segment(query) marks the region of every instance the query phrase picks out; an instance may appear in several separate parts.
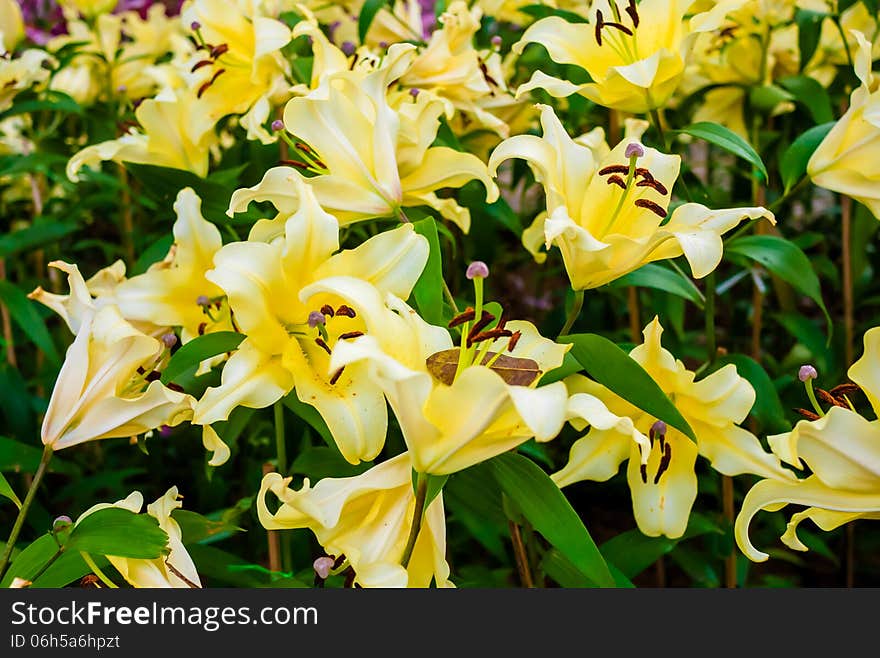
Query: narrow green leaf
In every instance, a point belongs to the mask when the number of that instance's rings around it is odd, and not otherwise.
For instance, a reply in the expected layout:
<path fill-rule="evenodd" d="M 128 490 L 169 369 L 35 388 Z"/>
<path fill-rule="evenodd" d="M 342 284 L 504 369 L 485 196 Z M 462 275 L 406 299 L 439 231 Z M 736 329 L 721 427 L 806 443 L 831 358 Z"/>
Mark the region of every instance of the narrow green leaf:
<path fill-rule="evenodd" d="M 793 95 L 795 99 L 807 109 L 816 125 L 834 121 L 834 114 L 830 98 L 824 86 L 812 77 L 801 75 L 788 77 L 779 80 L 779 84 Z"/>
<path fill-rule="evenodd" d="M 244 335 L 236 332 L 214 332 L 196 338 L 179 348 L 174 354 L 162 374 L 161 381 L 166 384 L 173 381 L 191 368 L 195 367 L 203 361 L 217 355 L 236 350 L 245 337 Z"/>
<path fill-rule="evenodd" d="M 806 173 L 809 160 L 819 145 L 835 125 L 833 121 L 811 128 L 795 139 L 783 154 L 780 160 L 780 174 L 786 191 L 790 190 Z"/>
<path fill-rule="evenodd" d="M 42 318 L 37 311 L 35 304 L 16 286 L 8 281 L 2 280 L 0 284 L 0 298 L 7 307 L 12 318 L 28 338 L 43 351 L 48 359 L 56 364 L 60 362 L 60 357 Z"/>
<path fill-rule="evenodd" d="M 809 258 L 792 242 L 781 237 L 770 235 L 753 235 L 735 239 L 725 246 L 725 254 L 742 256 L 759 263 L 781 279 L 793 286 L 796 290 L 812 299 L 822 311 L 826 319 L 829 337 L 832 330 L 832 321 L 823 301 L 819 279 L 812 267 Z"/>
<path fill-rule="evenodd" d="M 147 514 L 137 514 L 126 509 L 115 507 L 110 507 L 93 512 L 78 522 L 71 532 L 65 546 L 65 551 L 85 552 L 96 555 L 109 555 L 128 558 L 143 559 L 156 559 L 168 553 L 168 535 L 160 528 L 157 519 Z"/>
<path fill-rule="evenodd" d="M 330 448 L 338 453 L 338 448 L 332 435 L 324 420 L 318 411 L 314 407 L 299 400 L 295 391 L 282 398 L 282 401 L 284 405 L 300 418 L 310 425 L 322 438 Z"/>
<path fill-rule="evenodd" d="M 182 535 L 182 541 L 186 544 L 202 542 L 206 543 L 244 531 L 243 529 L 222 519 L 212 519 L 191 510 L 177 509 L 171 514 L 175 521 L 179 524 Z"/>
<path fill-rule="evenodd" d="M 720 147 L 747 161 L 757 169 L 765 181 L 768 179 L 768 174 L 765 166 L 761 158 L 751 145 L 738 135 L 722 125 L 712 122 L 697 122 L 675 132 L 687 134 L 704 140 Z"/>
<path fill-rule="evenodd" d="M 588 23 L 589 19 L 574 12 L 566 10 L 553 8 L 543 4 L 532 4 L 517 8 L 519 11 L 538 19 L 552 16 L 557 16 L 571 23 Z"/>
<path fill-rule="evenodd" d="M 7 258 L 13 255 L 53 243 L 57 242 L 79 228 L 75 223 L 69 223 L 50 221 L 43 221 L 34 224 L 24 229 L 9 233 L 0 238 L 0 257 Z"/>
<path fill-rule="evenodd" d="M 443 279 L 441 255 L 436 219 L 429 217 L 413 222 L 415 232 L 425 237 L 429 245 L 429 255 L 426 265 L 414 287 L 413 292 L 420 315 L 430 324 L 439 325 L 445 324 L 443 314 Z"/>
<path fill-rule="evenodd" d="M 368 32 L 377 13 L 386 5 L 388 0 L 366 0 L 362 5 L 358 20 L 358 34 L 360 43 L 364 44 Z"/>
<path fill-rule="evenodd" d="M 0 472 L 0 495 L 12 501 L 16 505 L 18 509 L 21 509 L 22 503 L 3 474 Z"/>
<path fill-rule="evenodd" d="M 673 294 L 688 300 L 702 309 L 704 305 L 704 301 L 699 291 L 693 283 L 686 279 L 679 273 L 664 266 L 653 263 L 649 263 L 634 271 L 614 281 L 610 286 L 615 288 L 629 286 L 645 287 L 659 290 Z"/>
<path fill-rule="evenodd" d="M 45 98 L 41 99 L 25 100 L 15 103 L 8 109 L 0 113 L 0 120 L 13 116 L 23 114 L 29 114 L 38 111 L 46 110 L 65 113 L 83 114 L 83 108 L 70 96 L 60 91 L 50 90 L 45 93 Z"/>
<path fill-rule="evenodd" d="M 635 406 L 658 419 L 679 430 L 692 439 L 696 440 L 693 430 L 672 402 L 655 381 L 642 367 L 617 345 L 604 337 L 594 334 L 575 334 L 558 338 L 559 342 L 573 344 L 571 352 L 592 378 Z"/>
<path fill-rule="evenodd" d="M 315 481 L 327 477 L 349 477 L 361 474 L 370 468 L 374 464 L 370 462 L 362 462 L 356 465 L 351 464 L 344 459 L 336 447 L 322 446 L 313 446 L 300 451 L 290 467 L 290 472 L 307 476 Z"/>
<path fill-rule="evenodd" d="M 511 499 L 534 528 L 553 546 L 569 559 L 575 567 L 599 587 L 615 587 L 615 581 L 605 561 L 583 522 L 554 482 L 542 469 L 524 456 L 514 453 L 506 453 L 489 461 L 494 477 L 506 495 Z"/>

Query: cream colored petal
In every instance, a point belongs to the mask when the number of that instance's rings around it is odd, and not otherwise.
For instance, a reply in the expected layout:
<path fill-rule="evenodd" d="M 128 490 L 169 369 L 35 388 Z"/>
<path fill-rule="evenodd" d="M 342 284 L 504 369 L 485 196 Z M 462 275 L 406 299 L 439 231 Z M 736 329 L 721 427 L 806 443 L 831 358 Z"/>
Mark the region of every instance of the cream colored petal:
<path fill-rule="evenodd" d="M 77 334 L 82 326 L 85 316 L 96 308 L 88 288 L 77 266 L 59 260 L 49 262 L 49 266 L 58 269 L 66 273 L 70 292 L 68 295 L 62 295 L 50 293 L 39 287 L 29 294 L 28 297 L 41 303 L 53 310 L 64 320 L 71 332 Z"/>
<path fill-rule="evenodd" d="M 557 437 L 564 424 L 568 395 L 564 382 L 556 382 L 551 384 L 536 388 L 517 386 L 508 386 L 508 393 L 515 409 L 534 436 L 537 441 L 545 442 Z"/>
<path fill-rule="evenodd" d="M 545 262 L 547 257 L 546 252 L 540 250 L 545 246 L 545 225 L 546 213 L 541 212 L 534 220 L 530 226 L 523 231 L 522 236 L 522 244 L 533 257 L 536 263 L 541 264 Z"/>
<path fill-rule="evenodd" d="M 538 43 L 546 48 L 551 58 L 558 63 L 578 65 L 587 70 L 590 62 L 584 60 L 584 44 L 594 39 L 594 28 L 589 24 L 570 23 L 557 16 L 552 16 L 540 20 L 532 24 L 512 47 L 513 52 L 520 54 L 528 43 Z"/>
<path fill-rule="evenodd" d="M 661 457 L 658 440 L 646 466 L 647 482 L 642 481 L 640 462 L 638 458 L 637 447 L 633 444 L 627 470 L 627 477 L 632 494 L 634 514 L 639 528 L 643 534 L 654 537 L 664 535 L 674 539 L 682 536 L 686 529 L 691 509 L 697 494 L 697 479 L 694 469 L 697 453 L 697 446 L 686 437 L 675 432 L 668 432 L 666 442 L 671 448 L 671 457 L 668 468 L 655 483 Z"/>
<path fill-rule="evenodd" d="M 296 211 L 299 205 L 298 189 L 293 182 L 293 178 L 301 178 L 300 174 L 294 168 L 283 166 L 268 169 L 260 182 L 254 187 L 237 189 L 232 195 L 227 213 L 231 218 L 235 213 L 246 211 L 250 202 L 254 201 L 258 202 L 269 201 L 284 215 L 289 215 Z"/>
<path fill-rule="evenodd" d="M 714 469 L 725 475 L 732 476 L 744 474 L 754 474 L 762 477 L 793 480 L 795 476 L 790 470 L 783 468 L 777 456 L 764 450 L 756 436 L 741 427 L 731 424 L 725 427 L 706 426 L 691 419 L 690 425 L 698 437 L 698 453 L 710 460 Z"/>
<path fill-rule="evenodd" d="M 202 439 L 203 445 L 207 451 L 211 452 L 212 456 L 208 463 L 211 466 L 217 467 L 223 464 L 229 459 L 231 452 L 229 447 L 210 425 L 204 425 Z"/>
<path fill-rule="evenodd" d="M 669 222 L 661 229 L 674 235 L 678 248 L 672 247 L 670 243 L 654 252 L 653 259 L 670 258 L 683 253 L 691 268 L 695 278 L 702 278 L 714 270 L 721 261 L 723 246 L 721 235 L 736 226 L 744 219 L 766 218 L 775 224 L 774 214 L 763 208 L 736 208 L 720 210 L 711 210 L 699 204 L 687 203 L 675 209 Z"/>
<path fill-rule="evenodd" d="M 423 161 L 419 167 L 403 176 L 400 182 L 404 197 L 408 194 L 418 195 L 446 187 L 458 188 L 472 180 L 479 180 L 486 189 L 486 202 L 491 203 L 498 199 L 499 191 L 493 180 L 489 177 L 486 165 L 475 155 L 458 151 L 447 147 L 431 147 L 425 152 Z"/>
<path fill-rule="evenodd" d="M 864 335 L 864 352 L 860 359 L 853 364 L 848 371 L 849 378 L 854 382 L 859 385 L 871 404 L 876 414 L 880 417 L 880 327 L 875 327 L 867 331 Z"/>
<path fill-rule="evenodd" d="M 516 89 L 515 96 L 517 100 L 521 99 L 525 94 L 535 89 L 542 89 L 555 98 L 564 98 L 576 93 L 583 91 L 587 85 L 577 85 L 565 80 L 550 76 L 539 70 L 533 73 L 529 81 L 521 85 Z"/>
<path fill-rule="evenodd" d="M 383 292 L 389 292 L 403 299 L 408 298 L 427 262 L 429 251 L 427 239 L 415 232 L 411 224 L 406 224 L 373 236 L 355 248 L 346 250 L 336 254 L 316 269 L 314 277 L 317 280 L 335 276 L 350 276 L 365 280 Z"/>
<path fill-rule="evenodd" d="M 751 560 L 757 562 L 767 561 L 769 555 L 756 549 L 749 540 L 748 529 L 753 517 L 760 510 L 776 511 L 790 504 L 802 505 L 840 512 L 875 514 L 880 510 L 880 494 L 868 492 L 862 493 L 827 487 L 815 475 L 796 482 L 786 482 L 775 480 L 761 480 L 746 495 L 736 519 L 734 529 L 737 544 L 742 552 Z"/>
<path fill-rule="evenodd" d="M 851 410 L 835 406 L 831 408 L 825 416 L 815 421 L 800 420 L 790 433 L 768 437 L 771 448 L 782 460 L 800 468 L 802 459 L 812 469 L 816 477 L 827 486 L 863 492 L 876 491 L 880 485 L 880 421 L 869 421 Z"/>
<path fill-rule="evenodd" d="M 810 550 L 797 536 L 797 528 L 802 521 L 810 519 L 822 530 L 827 532 L 859 518 L 880 518 L 880 512 L 876 513 L 845 512 L 826 510 L 816 507 L 812 507 L 793 515 L 787 524 L 785 533 L 781 537 L 782 542 L 791 549 L 801 551 Z"/>
<path fill-rule="evenodd" d="M 282 366 L 280 358 L 264 354 L 253 345 L 249 339 L 245 339 L 225 364 L 222 373 L 220 386 L 208 388 L 196 404 L 192 423 L 202 425 L 206 425 L 226 419 L 235 407 L 242 406 L 258 409 L 268 407 L 288 393 L 293 387 L 293 378 L 288 370 Z"/>

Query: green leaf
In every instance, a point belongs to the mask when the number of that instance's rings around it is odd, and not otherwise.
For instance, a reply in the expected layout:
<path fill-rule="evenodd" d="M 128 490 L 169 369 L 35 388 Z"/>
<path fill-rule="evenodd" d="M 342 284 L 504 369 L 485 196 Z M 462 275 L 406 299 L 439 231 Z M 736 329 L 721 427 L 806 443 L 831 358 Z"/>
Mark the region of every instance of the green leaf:
<path fill-rule="evenodd" d="M 540 565 L 544 572 L 561 586 L 567 588 L 591 588 L 597 585 L 584 575 L 561 553 L 556 549 L 551 549 L 545 553 Z M 612 564 L 607 563 L 615 582 L 617 588 L 634 588 L 633 583 L 616 567 Z"/>
<path fill-rule="evenodd" d="M 617 345 L 604 337 L 594 334 L 576 334 L 559 337 L 558 342 L 573 344 L 571 352 L 593 379 L 640 409 L 676 428 L 695 441 L 696 437 L 690 426 L 672 402 L 655 381 L 642 367 Z"/>
<path fill-rule="evenodd" d="M 717 362 L 721 366 L 731 363 L 735 365 L 740 376 L 749 381 L 756 393 L 756 398 L 750 413 L 760 424 L 766 433 L 779 433 L 789 431 L 791 427 L 787 420 L 778 392 L 770 377 L 762 366 L 749 356 L 737 354 L 722 356 Z"/>
<path fill-rule="evenodd" d="M 659 290 L 670 293 L 691 301 L 700 308 L 704 308 L 704 300 L 701 294 L 694 284 L 679 273 L 664 266 L 653 263 L 649 263 L 613 282 L 610 287 L 616 288 L 627 286 L 645 287 Z"/>
<path fill-rule="evenodd" d="M 506 453 L 489 461 L 494 476 L 503 491 L 516 505 L 523 515 L 544 538 L 570 560 L 572 564 L 596 585 L 602 587 L 615 587 L 615 581 L 603 557 L 582 521 L 558 487 L 543 470 L 527 458 L 515 453 Z"/>
<path fill-rule="evenodd" d="M 749 103 L 752 108 L 766 114 L 770 113 L 781 103 L 794 100 L 795 96 L 790 92 L 774 84 L 767 84 L 760 86 L 752 87 L 749 92 Z"/>
<path fill-rule="evenodd" d="M 835 121 L 832 105 L 827 90 L 817 80 L 808 76 L 802 75 L 784 78 L 779 80 L 779 84 L 792 94 L 796 100 L 808 110 L 815 124 L 822 124 Z"/>
<path fill-rule="evenodd" d="M 836 123 L 832 121 L 811 128 L 795 139 L 782 155 L 780 162 L 780 172 L 786 193 L 806 174 L 809 159 Z"/>
<path fill-rule="evenodd" d="M 236 332 L 224 332 L 209 333 L 196 338 L 182 346 L 174 353 L 162 375 L 161 381 L 166 384 L 173 381 L 191 368 L 196 367 L 204 360 L 220 354 L 236 350 L 245 337 L 244 335 Z"/>
<path fill-rule="evenodd" d="M 358 34 L 360 43 L 364 44 L 371 25 L 377 13 L 387 4 L 387 0 L 366 0 L 362 5 L 358 20 Z"/>
<path fill-rule="evenodd" d="M 370 468 L 374 464 L 370 462 L 362 462 L 356 465 L 351 464 L 343 458 L 337 447 L 321 446 L 307 448 L 298 453 L 296 458 L 290 466 L 290 473 L 302 474 L 315 481 L 328 477 L 349 477 L 361 474 Z M 315 409 L 307 405 L 303 405 L 311 409 Z"/>
<path fill-rule="evenodd" d="M 43 221 L 34 224 L 24 229 L 7 234 L 0 239 L 0 258 L 5 258 L 26 251 L 60 241 L 64 237 L 77 230 L 78 226 L 73 223 L 67 223 L 52 221 Z"/>
<path fill-rule="evenodd" d="M 0 121 L 12 116 L 22 114 L 29 114 L 38 111 L 46 110 L 67 113 L 82 114 L 83 110 L 79 104 L 70 96 L 62 92 L 53 90 L 45 91 L 45 99 L 24 100 L 13 104 L 10 108 L 3 112 L 0 112 Z"/>
<path fill-rule="evenodd" d="M 723 530 L 706 516 L 692 511 L 685 533 L 680 538 L 672 539 L 664 536 L 650 537 L 643 534 L 637 529 L 630 530 L 617 535 L 601 545 L 600 550 L 608 562 L 614 565 L 629 579 L 638 575 L 662 556 L 672 551 L 683 540 L 710 533 L 723 534 Z"/>
<path fill-rule="evenodd" d="M 78 552 L 64 552 L 56 559 L 33 581 L 31 588 L 61 588 L 93 572 Z M 99 568 L 103 569 L 109 563 L 105 556 L 93 555 L 92 559 Z"/>
<path fill-rule="evenodd" d="M 798 27 L 798 37 L 800 70 L 803 71 L 812 58 L 819 43 L 822 24 L 827 14 L 798 8 L 795 14 L 795 21 Z"/>
<path fill-rule="evenodd" d="M 832 330 L 832 322 L 822 298 L 820 282 L 807 256 L 792 242 L 780 237 L 771 235 L 755 235 L 738 238 L 725 245 L 725 254 L 742 256 L 759 263 L 781 279 L 793 286 L 796 290 L 812 299 L 822 311 L 826 319 L 829 337 Z"/>
<path fill-rule="evenodd" d="M 177 509 L 172 512 L 173 519 L 179 524 L 182 536 L 182 541 L 186 544 L 215 541 L 219 538 L 228 537 L 237 532 L 242 532 L 243 529 L 222 519 L 212 519 L 191 510 Z"/>
<path fill-rule="evenodd" d="M 761 158 L 751 145 L 738 135 L 722 125 L 712 122 L 697 122 L 675 132 L 687 134 L 704 140 L 720 147 L 747 161 L 757 169 L 765 181 L 768 180 L 768 174 L 765 166 Z"/>
<path fill-rule="evenodd" d="M 420 315 L 430 324 L 441 326 L 445 324 L 443 313 L 443 278 L 440 245 L 435 218 L 429 217 L 413 222 L 415 232 L 425 237 L 429 245 L 429 255 L 426 265 L 414 287 L 413 292 Z"/>
<path fill-rule="evenodd" d="M 0 472 L 35 472 L 42 458 L 42 449 L 4 437 L 0 436 Z M 55 472 L 75 476 L 79 475 L 80 469 L 74 464 L 66 462 L 55 454 L 46 469 L 50 472 Z"/>
<path fill-rule="evenodd" d="M 4 476 L 0 472 L 0 495 L 12 501 L 16 505 L 18 509 L 21 509 L 22 503 Z"/>
<path fill-rule="evenodd" d="M 111 555 L 125 558 L 146 559 L 155 559 L 167 554 L 169 538 L 165 531 L 160 528 L 157 519 L 147 514 L 137 514 L 126 509 L 115 507 L 109 507 L 93 512 L 77 523 L 64 546 L 65 551 L 85 552 L 96 555 Z"/>
<path fill-rule="evenodd" d="M 54 538 L 50 534 L 46 533 L 35 540 L 15 556 L 0 584 L 0 589 L 7 588 L 16 577 L 31 581 L 41 568 L 59 552 L 59 548 Z"/>
<path fill-rule="evenodd" d="M 6 305 L 12 318 L 30 340 L 42 350 L 50 361 L 56 364 L 60 362 L 60 357 L 42 318 L 37 311 L 35 304 L 18 287 L 6 280 L 0 280 L 0 299 Z"/>

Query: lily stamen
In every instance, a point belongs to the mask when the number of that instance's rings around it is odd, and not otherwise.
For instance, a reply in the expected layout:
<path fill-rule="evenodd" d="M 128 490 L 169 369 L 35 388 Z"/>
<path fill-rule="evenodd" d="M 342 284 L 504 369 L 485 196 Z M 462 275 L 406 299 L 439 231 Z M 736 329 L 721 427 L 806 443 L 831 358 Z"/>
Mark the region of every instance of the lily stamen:
<path fill-rule="evenodd" d="M 329 381 L 330 384 L 333 385 L 337 382 L 343 373 L 345 368 L 344 366 L 340 368 L 339 368 L 332 376 Z"/>
<path fill-rule="evenodd" d="M 335 316 L 335 312 L 329 304 L 325 304 L 320 308 L 320 312 L 324 315 L 331 318 Z"/>
<path fill-rule="evenodd" d="M 658 484 L 661 477 L 668 469 L 671 461 L 671 444 L 666 443 L 659 467 L 654 479 L 654 485 Z"/>
<path fill-rule="evenodd" d="M 353 308 L 343 304 L 339 306 L 336 310 L 336 315 L 345 316 L 345 317 L 354 318 L 356 317 L 356 313 Z"/>
<path fill-rule="evenodd" d="M 328 355 L 332 354 L 331 349 L 324 339 L 319 337 L 314 339 L 314 342 L 320 347 L 325 350 Z"/>
<path fill-rule="evenodd" d="M 489 324 L 496 319 L 494 315 L 484 310 L 483 310 L 480 319 L 474 323 L 468 332 L 467 340 L 468 342 L 468 347 L 470 347 L 473 341 L 473 338 L 477 335 Z"/>
<path fill-rule="evenodd" d="M 219 76 L 225 72 L 225 69 L 220 69 L 215 72 L 211 79 L 202 84 L 199 88 L 197 92 L 197 97 L 201 98 L 202 94 L 212 85 Z"/>
<path fill-rule="evenodd" d="M 621 189 L 626 190 L 626 184 L 623 178 L 619 174 L 615 174 L 611 176 L 606 180 L 606 184 L 613 184 L 618 185 Z"/>
<path fill-rule="evenodd" d="M 470 321 L 475 318 L 475 309 L 472 307 L 467 307 L 466 310 L 452 318 L 452 320 L 446 325 L 450 328 L 454 328 L 460 325 Z"/>
<path fill-rule="evenodd" d="M 211 49 L 210 53 L 212 58 L 216 60 L 219 57 L 225 53 L 229 50 L 228 44 L 223 43 Z"/>
<path fill-rule="evenodd" d="M 351 339 L 359 337 L 365 335 L 363 331 L 352 331 L 341 334 L 338 338 L 342 340 Z"/>
<path fill-rule="evenodd" d="M 646 199 L 637 199 L 634 203 L 635 206 L 644 208 L 649 210 L 653 212 L 663 219 L 667 216 L 667 211 L 658 204 L 650 200 Z"/>

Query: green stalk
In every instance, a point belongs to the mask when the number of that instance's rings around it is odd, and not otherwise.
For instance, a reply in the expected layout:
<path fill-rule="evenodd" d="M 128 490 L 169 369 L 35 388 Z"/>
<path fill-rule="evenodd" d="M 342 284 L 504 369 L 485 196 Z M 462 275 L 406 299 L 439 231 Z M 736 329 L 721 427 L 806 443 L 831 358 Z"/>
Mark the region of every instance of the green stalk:
<path fill-rule="evenodd" d="M 49 462 L 53 454 L 52 448 L 47 445 L 44 448 L 41 460 L 14 524 L 10 535 L 7 541 L 2 557 L 0 557 L 0 579 L 2 579 L 21 530 L 28 511 L 35 497 L 37 491 L 45 473 Z"/>
<path fill-rule="evenodd" d="M 707 345 L 707 364 L 711 366 L 715 361 L 717 354 L 715 320 L 715 275 L 714 272 L 706 276 L 705 307 L 705 326 Z"/>
<path fill-rule="evenodd" d="M 429 475 L 424 473 L 419 473 L 417 477 L 415 500 L 412 523 L 411 524 L 410 530 L 401 560 L 401 564 L 404 568 L 408 567 L 420 530 L 424 514 L 424 510 L 427 494 Z"/>
<path fill-rule="evenodd" d="M 273 405 L 277 461 L 277 468 L 283 477 L 287 477 L 288 467 L 285 436 L 284 411 L 283 402 L 280 400 Z M 291 569 L 292 565 L 291 537 L 288 532 L 280 532 L 281 554 L 282 570 L 288 573 Z"/>
<path fill-rule="evenodd" d="M 578 290 L 574 292 L 574 300 L 571 308 L 569 312 L 565 323 L 558 337 L 566 336 L 572 328 L 583 307 L 584 297 L 584 290 Z"/>

